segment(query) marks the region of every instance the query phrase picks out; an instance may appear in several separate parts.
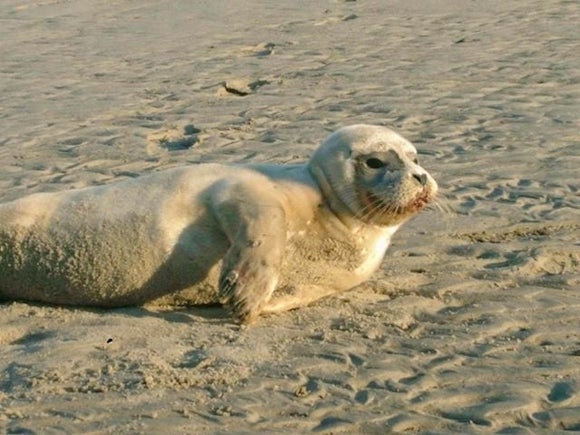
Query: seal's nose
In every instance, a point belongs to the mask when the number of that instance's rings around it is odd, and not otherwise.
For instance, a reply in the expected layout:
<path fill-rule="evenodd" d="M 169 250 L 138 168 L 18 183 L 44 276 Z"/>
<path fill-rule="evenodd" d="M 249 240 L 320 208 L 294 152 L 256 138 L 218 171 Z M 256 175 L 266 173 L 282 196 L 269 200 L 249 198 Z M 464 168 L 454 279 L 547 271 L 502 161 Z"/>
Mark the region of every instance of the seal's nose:
<path fill-rule="evenodd" d="M 424 173 L 420 174 L 415 174 L 411 175 L 422 185 L 420 186 L 425 186 L 427 182 L 427 175 Z"/>

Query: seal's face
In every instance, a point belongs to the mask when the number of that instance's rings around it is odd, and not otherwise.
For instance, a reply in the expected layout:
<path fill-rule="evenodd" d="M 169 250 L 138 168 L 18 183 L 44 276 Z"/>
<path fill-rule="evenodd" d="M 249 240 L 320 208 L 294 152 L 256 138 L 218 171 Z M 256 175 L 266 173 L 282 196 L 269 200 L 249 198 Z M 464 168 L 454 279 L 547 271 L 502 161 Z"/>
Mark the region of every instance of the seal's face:
<path fill-rule="evenodd" d="M 364 221 L 382 224 L 396 224 L 412 216 L 426 206 L 432 199 L 437 187 L 435 182 L 432 178 L 424 169 L 420 167 L 414 149 L 407 152 L 399 147 L 393 147 L 385 151 L 357 155 L 354 159 L 356 186 L 356 195 L 359 205 L 357 216 Z"/>
<path fill-rule="evenodd" d="M 394 132 L 384 127 L 361 125 L 342 128 L 330 136 L 317 151 L 310 163 L 316 178 L 323 184 L 329 185 L 334 195 L 359 219 L 367 223 L 387 226 L 400 224 L 415 214 L 432 201 L 437 191 L 437 184 L 433 179 L 418 163 L 416 150 L 412 144 Z"/>

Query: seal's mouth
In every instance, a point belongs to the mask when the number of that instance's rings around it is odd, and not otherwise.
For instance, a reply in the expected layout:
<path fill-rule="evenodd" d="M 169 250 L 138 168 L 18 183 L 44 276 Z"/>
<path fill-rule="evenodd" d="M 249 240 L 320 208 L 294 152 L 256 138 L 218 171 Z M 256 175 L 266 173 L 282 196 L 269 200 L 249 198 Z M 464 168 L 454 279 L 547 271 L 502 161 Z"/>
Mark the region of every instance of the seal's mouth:
<path fill-rule="evenodd" d="M 430 203 L 432 198 L 429 192 L 424 189 L 423 189 L 421 193 L 412 201 L 408 207 L 409 210 L 415 212 L 413 211 L 418 211 L 422 209 L 429 203 Z"/>
<path fill-rule="evenodd" d="M 406 215 L 415 213 L 426 207 L 432 201 L 432 195 L 427 189 L 423 189 L 413 200 L 404 205 L 397 205 L 385 202 L 385 201 L 367 190 L 364 193 L 365 206 L 387 214 L 402 215 Z"/>

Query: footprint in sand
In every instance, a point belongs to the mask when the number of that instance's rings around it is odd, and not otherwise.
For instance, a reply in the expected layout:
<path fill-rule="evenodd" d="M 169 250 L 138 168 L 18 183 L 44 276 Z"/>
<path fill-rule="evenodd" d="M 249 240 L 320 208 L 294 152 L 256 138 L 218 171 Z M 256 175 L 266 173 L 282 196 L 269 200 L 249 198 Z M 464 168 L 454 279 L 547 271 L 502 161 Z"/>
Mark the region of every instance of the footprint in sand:
<path fill-rule="evenodd" d="M 198 140 L 198 136 L 201 131 L 192 124 L 188 124 L 183 127 L 170 127 L 159 130 L 148 135 L 148 147 L 150 151 L 154 151 L 160 147 L 169 151 L 182 151 L 191 148 Z"/>
<path fill-rule="evenodd" d="M 574 390 L 572 384 L 567 382 L 556 382 L 547 397 L 550 402 L 562 402 L 571 398 L 574 394 Z"/>

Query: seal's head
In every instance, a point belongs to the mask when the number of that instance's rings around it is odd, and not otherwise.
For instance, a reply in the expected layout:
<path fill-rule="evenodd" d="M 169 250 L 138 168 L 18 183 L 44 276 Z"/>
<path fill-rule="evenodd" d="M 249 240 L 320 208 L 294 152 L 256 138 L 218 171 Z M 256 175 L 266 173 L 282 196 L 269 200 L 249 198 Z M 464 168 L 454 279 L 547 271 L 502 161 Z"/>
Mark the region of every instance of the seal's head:
<path fill-rule="evenodd" d="M 416 149 L 410 142 L 386 127 L 366 125 L 354 125 L 339 129 L 328 137 L 313 155 L 309 163 L 309 167 L 330 205 L 338 213 L 350 212 L 354 217 L 368 224 L 387 226 L 398 225 L 412 216 L 432 201 L 437 191 L 437 183 L 418 163 Z"/>

